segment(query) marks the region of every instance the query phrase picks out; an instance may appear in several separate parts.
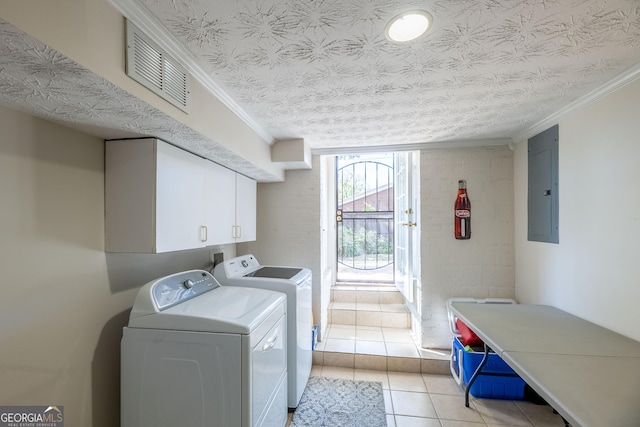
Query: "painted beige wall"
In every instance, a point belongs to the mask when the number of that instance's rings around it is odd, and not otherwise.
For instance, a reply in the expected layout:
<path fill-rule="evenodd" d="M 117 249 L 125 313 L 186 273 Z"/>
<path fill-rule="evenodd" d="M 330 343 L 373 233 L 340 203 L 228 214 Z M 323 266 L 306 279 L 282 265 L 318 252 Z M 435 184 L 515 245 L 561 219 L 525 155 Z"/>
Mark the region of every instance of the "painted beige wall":
<path fill-rule="evenodd" d="M 119 425 L 119 358 L 121 331 L 127 320 L 138 287 L 155 278 L 187 269 L 208 267 L 209 249 L 154 255 L 104 254 L 104 145 L 102 140 L 4 107 L 0 108 L 0 248 L 0 403 L 18 405 L 64 405 L 66 427 L 113 427 Z M 221 247 L 228 257 L 236 255 L 234 246 Z"/>
<path fill-rule="evenodd" d="M 445 299 L 453 297 L 496 298 L 513 298 L 515 294 L 514 275 L 513 153 L 507 146 L 500 147 L 423 150 L 420 157 L 421 213 L 422 302 L 422 346 L 428 348 L 450 348 L 452 336 L 449 330 Z M 457 192 L 459 179 L 466 179 L 471 206 L 471 240 L 455 240 L 453 233 L 453 208 Z"/>
<path fill-rule="evenodd" d="M 18 1 L 0 2 L 0 17 L 114 84 L 234 152 L 259 167 L 277 176 L 284 176 L 281 166 L 270 162 L 270 145 L 251 129 L 223 104 L 192 78 L 191 105 L 188 115 L 176 108 L 130 78 L 125 73 L 125 19 L 107 0 L 54 0 L 35 3 Z M 180 141 L 169 141 L 178 145 Z"/>
<path fill-rule="evenodd" d="M 520 302 L 550 304 L 640 341 L 637 304 L 640 299 L 638 245 L 640 241 L 640 200 L 637 196 L 637 183 L 640 179 L 638 163 L 640 155 L 640 78 L 607 96 L 562 118 L 559 122 L 559 245 L 527 241 L 527 142 L 521 142 L 515 148 L 515 201 L 516 223 L 515 243 L 516 265 L 516 294 Z"/>

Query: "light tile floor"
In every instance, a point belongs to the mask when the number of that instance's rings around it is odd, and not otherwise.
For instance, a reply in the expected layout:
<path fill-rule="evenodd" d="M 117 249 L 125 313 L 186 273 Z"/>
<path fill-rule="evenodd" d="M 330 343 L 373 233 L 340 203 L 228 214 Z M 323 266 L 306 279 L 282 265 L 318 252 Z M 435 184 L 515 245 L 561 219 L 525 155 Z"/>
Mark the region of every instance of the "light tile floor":
<path fill-rule="evenodd" d="M 532 404 L 528 402 L 471 398 L 470 408 L 464 407 L 464 393 L 450 375 L 426 374 L 356 369 L 313 365 L 311 375 L 327 377 L 382 382 L 388 427 L 487 427 L 500 426 L 547 427 L 564 426 L 561 417 L 554 414 L 549 406 Z"/>

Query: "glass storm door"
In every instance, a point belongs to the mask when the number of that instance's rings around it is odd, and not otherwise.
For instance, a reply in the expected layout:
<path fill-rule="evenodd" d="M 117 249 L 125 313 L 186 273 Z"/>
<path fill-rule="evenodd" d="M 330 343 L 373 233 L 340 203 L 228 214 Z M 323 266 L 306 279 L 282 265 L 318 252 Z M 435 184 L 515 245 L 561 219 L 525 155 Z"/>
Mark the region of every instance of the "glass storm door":
<path fill-rule="evenodd" d="M 351 155 L 338 156 L 336 164 L 336 184 L 337 258 L 337 282 L 384 283 L 393 283 L 394 263 L 394 217 L 393 154 Z"/>
<path fill-rule="evenodd" d="M 419 300 L 420 284 L 420 253 L 419 249 L 420 239 L 417 221 L 419 217 L 419 152 L 404 152 L 395 154 L 395 210 L 396 216 L 395 231 L 395 284 L 399 291 L 403 294 L 410 309 L 416 315 L 419 308 L 415 302 Z"/>

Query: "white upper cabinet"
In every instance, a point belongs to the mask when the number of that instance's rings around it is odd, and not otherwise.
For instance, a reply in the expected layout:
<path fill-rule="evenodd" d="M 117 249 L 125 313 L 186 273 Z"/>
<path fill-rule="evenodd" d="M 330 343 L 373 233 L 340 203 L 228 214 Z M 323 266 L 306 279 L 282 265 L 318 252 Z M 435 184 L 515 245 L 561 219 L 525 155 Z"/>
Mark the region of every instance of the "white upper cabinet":
<path fill-rule="evenodd" d="M 105 163 L 105 206 L 106 252 L 129 252 L 158 253 L 182 250 L 255 239 L 256 207 L 256 182 L 214 163 L 156 139 L 107 141 Z M 238 231 L 236 187 L 239 176 L 239 182 L 250 181 L 246 185 L 254 191 L 246 197 L 254 203 L 242 203 L 242 209 L 254 207 L 252 211 L 241 215 L 247 225 L 241 226 L 240 238 L 234 237 Z"/>
<path fill-rule="evenodd" d="M 213 163 L 214 167 L 209 171 L 208 178 L 210 191 L 206 200 L 207 204 L 207 210 L 211 221 L 217 225 L 210 232 L 210 238 L 219 244 L 234 243 L 232 232 L 235 222 L 235 178 L 237 174 L 233 171 Z"/>
<path fill-rule="evenodd" d="M 252 241 L 256 239 L 256 195 L 257 185 L 255 181 L 216 164 L 211 170 L 208 178 L 212 184 L 212 192 L 214 196 L 208 199 L 209 206 L 208 210 L 210 219 L 215 225 L 210 233 L 210 238 L 219 244 Z"/>
<path fill-rule="evenodd" d="M 208 161 L 171 145 L 158 141 L 157 145 L 156 190 L 156 213 L 155 217 L 156 241 L 155 252 L 166 252 L 207 246 L 208 234 L 208 224 L 206 212 L 202 207 L 202 201 L 206 196 L 206 174 Z"/>
<path fill-rule="evenodd" d="M 255 241 L 257 236 L 256 227 L 257 199 L 257 185 L 256 181 L 239 174 L 236 174 L 236 220 L 234 232 L 235 241 L 240 242 Z"/>

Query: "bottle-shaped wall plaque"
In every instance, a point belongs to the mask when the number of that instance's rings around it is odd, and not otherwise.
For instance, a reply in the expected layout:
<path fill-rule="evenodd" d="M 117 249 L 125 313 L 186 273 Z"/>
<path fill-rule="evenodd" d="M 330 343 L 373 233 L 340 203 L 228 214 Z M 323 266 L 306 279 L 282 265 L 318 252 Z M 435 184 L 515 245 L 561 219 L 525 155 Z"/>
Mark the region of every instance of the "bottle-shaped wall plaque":
<path fill-rule="evenodd" d="M 467 192 L 465 180 L 459 180 L 458 184 L 459 186 L 458 192 L 454 207 L 454 230 L 455 238 L 463 240 L 471 238 L 471 204 Z"/>

